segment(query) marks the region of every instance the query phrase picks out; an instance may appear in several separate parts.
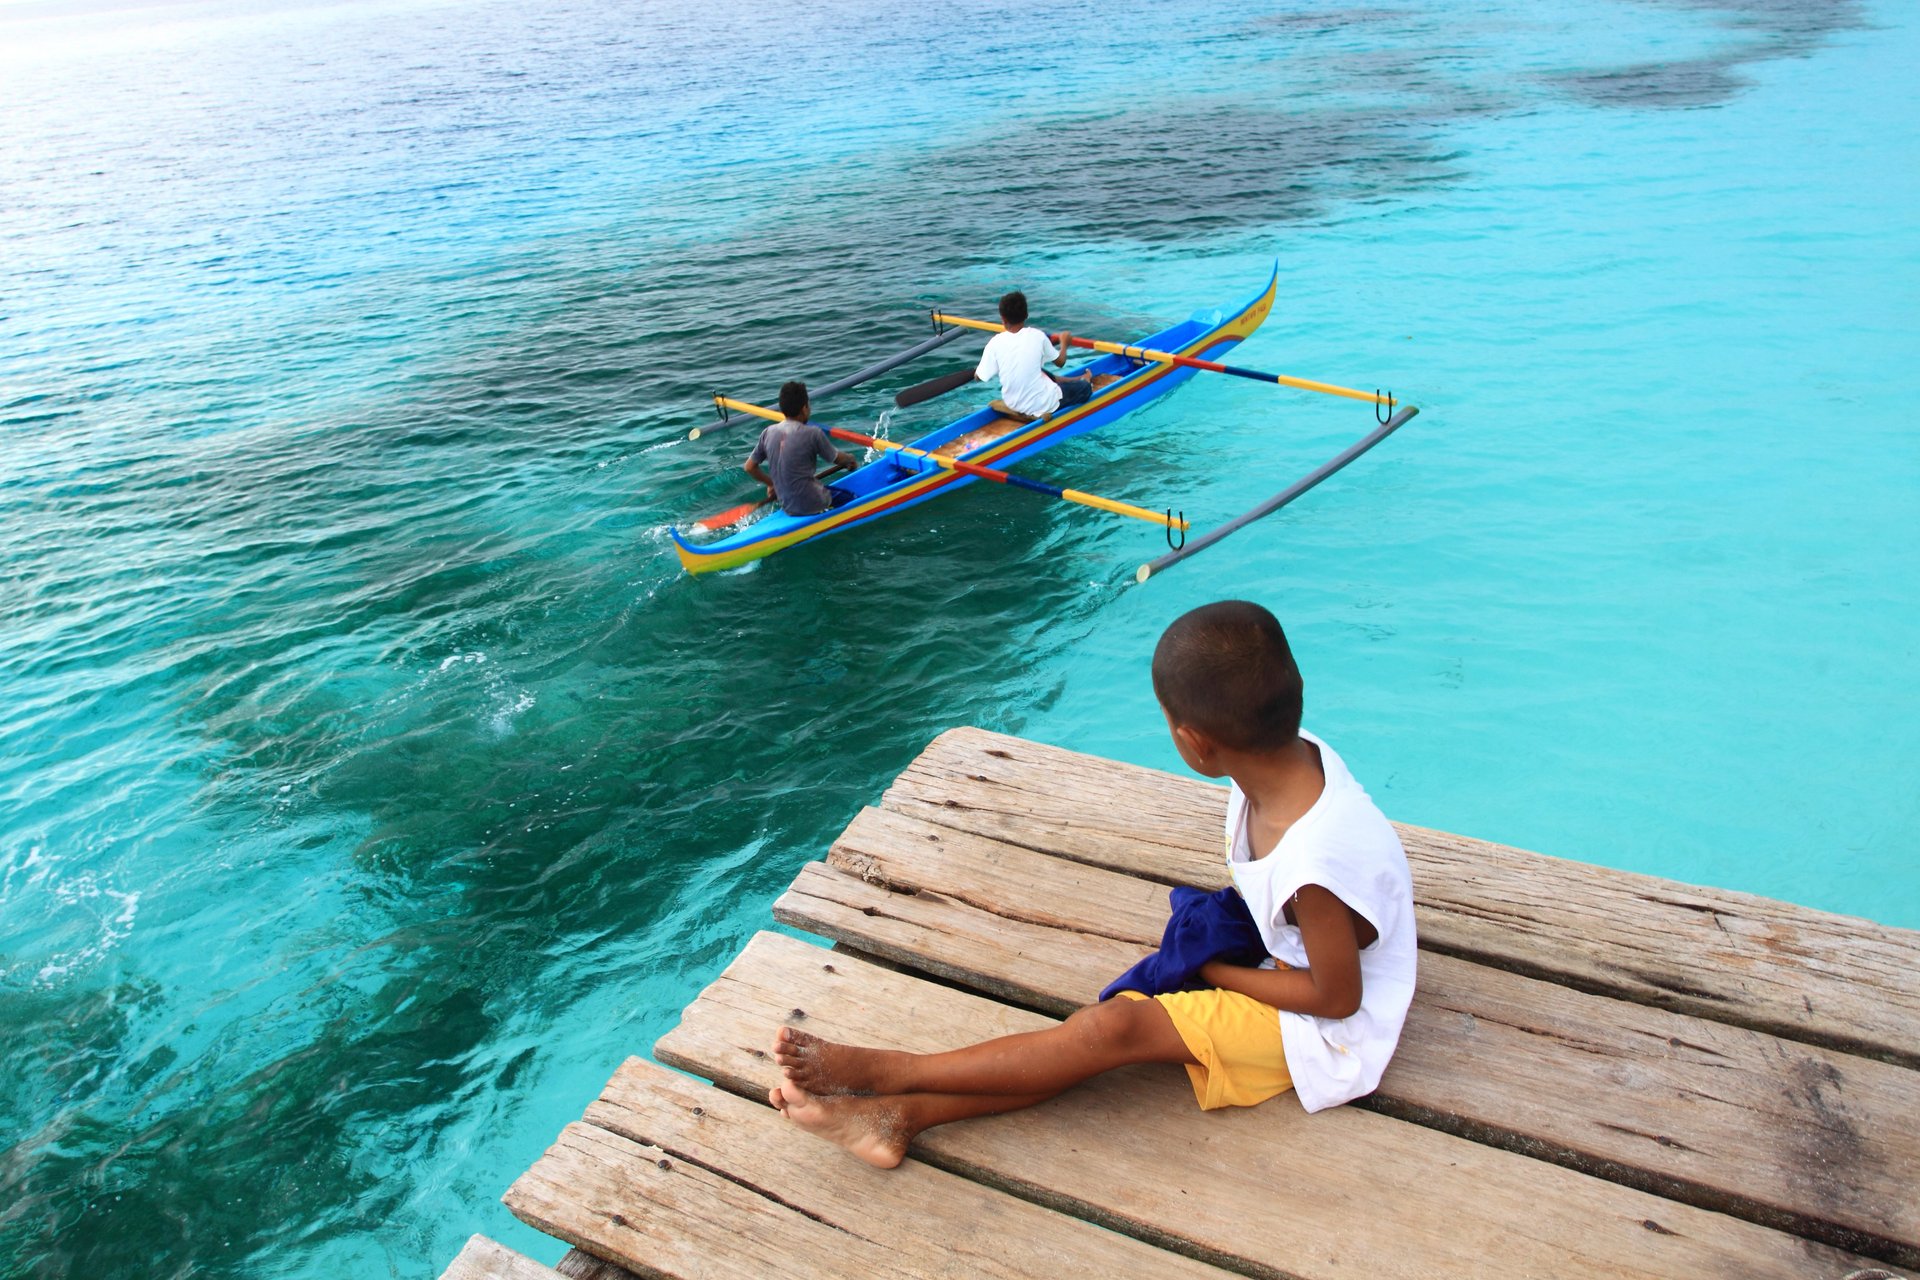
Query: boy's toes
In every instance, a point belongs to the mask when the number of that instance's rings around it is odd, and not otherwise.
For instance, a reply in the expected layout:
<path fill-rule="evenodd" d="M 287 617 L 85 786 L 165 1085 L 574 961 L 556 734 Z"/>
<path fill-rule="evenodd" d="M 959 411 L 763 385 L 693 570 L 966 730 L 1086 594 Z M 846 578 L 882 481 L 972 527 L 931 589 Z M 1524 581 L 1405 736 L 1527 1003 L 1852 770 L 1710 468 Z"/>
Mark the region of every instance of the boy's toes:
<path fill-rule="evenodd" d="M 784 1066 L 794 1066 L 808 1056 L 812 1048 L 819 1043 L 817 1037 L 782 1025 L 776 1033 L 774 1045 L 774 1056 L 777 1062 Z"/>
<path fill-rule="evenodd" d="M 775 1109 L 780 1111 L 784 1114 L 787 1105 L 787 1101 L 780 1086 L 776 1086 L 769 1090 L 768 1098 L 769 1102 Z"/>

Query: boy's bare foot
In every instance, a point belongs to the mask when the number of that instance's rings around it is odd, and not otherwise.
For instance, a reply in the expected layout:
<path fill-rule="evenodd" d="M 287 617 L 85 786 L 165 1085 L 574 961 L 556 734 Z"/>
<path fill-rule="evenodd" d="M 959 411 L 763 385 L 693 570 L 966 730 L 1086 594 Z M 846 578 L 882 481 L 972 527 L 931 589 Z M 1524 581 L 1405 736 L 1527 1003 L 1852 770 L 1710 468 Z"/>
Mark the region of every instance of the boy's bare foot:
<path fill-rule="evenodd" d="M 898 1103 L 881 1098 L 817 1097 L 791 1082 L 772 1088 L 768 1101 L 791 1121 L 808 1132 L 837 1144 L 868 1163 L 887 1170 L 898 1166 L 904 1159 L 911 1137 L 903 1125 Z"/>
<path fill-rule="evenodd" d="M 801 1089 L 814 1095 L 881 1094 L 902 1092 L 893 1070 L 906 1055 L 893 1051 L 861 1048 L 837 1044 L 785 1025 L 777 1031 L 772 1053 L 786 1078 Z"/>

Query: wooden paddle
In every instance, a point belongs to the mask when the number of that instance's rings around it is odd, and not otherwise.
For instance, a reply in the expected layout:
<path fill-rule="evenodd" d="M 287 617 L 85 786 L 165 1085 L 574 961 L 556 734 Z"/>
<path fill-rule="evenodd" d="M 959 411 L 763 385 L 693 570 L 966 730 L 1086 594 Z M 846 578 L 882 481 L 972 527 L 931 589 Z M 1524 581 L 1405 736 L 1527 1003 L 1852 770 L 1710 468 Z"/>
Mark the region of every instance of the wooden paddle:
<path fill-rule="evenodd" d="M 905 408 L 946 394 L 975 380 L 975 371 L 971 366 L 924 382 L 905 389 L 895 395 L 896 407 Z"/>
<path fill-rule="evenodd" d="M 1378 391 L 1372 393 L 1323 382 L 1241 368 L 1177 354 L 1068 335 L 1070 345 L 1134 359 L 1218 372 L 1285 386 L 1369 402 L 1391 410 L 1397 404 L 1393 397 Z M 935 312 L 933 318 L 937 321 L 986 332 L 1003 332 L 1005 327 L 998 323 L 981 321 Z"/>
<path fill-rule="evenodd" d="M 695 522 L 690 528 L 695 532 L 711 532 L 729 528 L 741 522 L 775 501 L 774 497 L 768 496 L 755 501 L 746 502 Z"/>
<path fill-rule="evenodd" d="M 1159 525 L 1186 531 L 1190 526 L 1184 518 L 1149 510 L 1082 491 L 1065 489 L 996 469 L 962 461 L 839 427 L 822 427 L 831 437 L 923 459 L 945 469 Z M 728 409 L 775 420 L 782 416 L 776 411 L 727 397 L 716 397 L 716 402 Z"/>

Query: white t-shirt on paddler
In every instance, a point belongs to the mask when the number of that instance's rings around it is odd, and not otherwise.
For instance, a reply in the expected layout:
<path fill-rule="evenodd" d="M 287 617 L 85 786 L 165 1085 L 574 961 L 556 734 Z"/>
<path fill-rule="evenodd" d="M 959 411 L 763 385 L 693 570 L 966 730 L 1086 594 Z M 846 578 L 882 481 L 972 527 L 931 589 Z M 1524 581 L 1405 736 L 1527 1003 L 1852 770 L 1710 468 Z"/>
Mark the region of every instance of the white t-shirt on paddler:
<path fill-rule="evenodd" d="M 995 334 L 987 343 L 975 374 L 981 381 L 999 380 L 1001 389 L 1000 399 L 1017 413 L 1039 418 L 1051 413 L 1060 403 L 1062 396 L 1059 386 L 1042 371 L 1045 363 L 1055 357 L 1056 350 L 1051 340 L 1042 330 L 1029 325 L 1015 332 Z"/>
<path fill-rule="evenodd" d="M 1261 933 L 1269 954 L 1293 968 L 1309 967 L 1299 928 L 1285 921 L 1284 905 L 1306 884 L 1319 884 L 1371 923 L 1378 937 L 1359 953 L 1362 984 L 1361 1008 L 1343 1020 L 1282 1011 L 1278 1014 L 1287 1066 L 1302 1106 L 1311 1113 L 1366 1095 L 1376 1088 L 1395 1049 L 1408 1012 L 1415 985 L 1417 950 L 1410 871 L 1398 834 L 1331 748 L 1304 730 L 1300 736 L 1318 749 L 1325 782 L 1321 795 L 1265 856 L 1255 859 L 1247 836 L 1247 799 L 1237 785 L 1230 787 L 1226 825 L 1229 872 Z"/>

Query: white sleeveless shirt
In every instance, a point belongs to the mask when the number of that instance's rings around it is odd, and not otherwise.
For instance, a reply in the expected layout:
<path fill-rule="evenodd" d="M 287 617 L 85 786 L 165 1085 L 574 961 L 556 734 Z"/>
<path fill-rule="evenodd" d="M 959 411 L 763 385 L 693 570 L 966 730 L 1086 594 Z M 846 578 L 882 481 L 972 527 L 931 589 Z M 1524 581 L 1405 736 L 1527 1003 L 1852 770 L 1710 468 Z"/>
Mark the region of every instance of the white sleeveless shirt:
<path fill-rule="evenodd" d="M 1397 1044 L 1414 991 L 1417 951 L 1410 870 L 1396 832 L 1330 747 L 1304 730 L 1300 736 L 1318 749 L 1326 783 L 1320 796 L 1264 857 L 1254 858 L 1247 834 L 1247 801 L 1237 784 L 1230 788 L 1226 824 L 1228 870 L 1258 926 L 1270 955 L 1294 968 L 1310 965 L 1298 927 L 1285 921 L 1284 905 L 1306 884 L 1319 884 L 1371 923 L 1378 937 L 1359 953 L 1362 984 L 1361 1008 L 1343 1020 L 1282 1011 L 1278 1014 L 1286 1060 L 1300 1104 L 1310 1113 L 1337 1105 L 1375 1090 Z"/>
<path fill-rule="evenodd" d="M 1059 406 L 1062 396 L 1061 387 L 1044 373 L 1044 364 L 1056 356 L 1055 346 L 1045 332 L 1030 325 L 1012 333 L 1001 332 L 989 339 L 976 370 L 976 377 L 983 381 L 999 380 L 1002 401 L 1017 413 L 1037 417 L 1048 416 Z"/>

